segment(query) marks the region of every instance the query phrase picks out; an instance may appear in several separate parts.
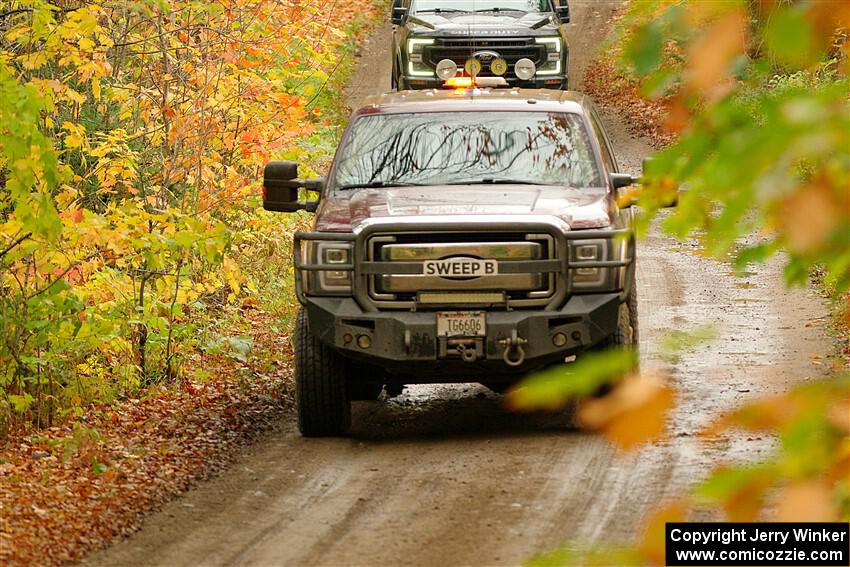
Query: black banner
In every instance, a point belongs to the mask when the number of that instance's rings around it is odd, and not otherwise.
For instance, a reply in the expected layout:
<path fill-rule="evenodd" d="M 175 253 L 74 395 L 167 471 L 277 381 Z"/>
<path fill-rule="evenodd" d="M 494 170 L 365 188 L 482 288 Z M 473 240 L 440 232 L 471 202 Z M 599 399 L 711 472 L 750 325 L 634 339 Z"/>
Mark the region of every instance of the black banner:
<path fill-rule="evenodd" d="M 671 567 L 682 566 L 760 566 L 821 566 L 825 567 L 850 566 L 850 524 L 846 523 L 666 523 L 666 564 Z"/>

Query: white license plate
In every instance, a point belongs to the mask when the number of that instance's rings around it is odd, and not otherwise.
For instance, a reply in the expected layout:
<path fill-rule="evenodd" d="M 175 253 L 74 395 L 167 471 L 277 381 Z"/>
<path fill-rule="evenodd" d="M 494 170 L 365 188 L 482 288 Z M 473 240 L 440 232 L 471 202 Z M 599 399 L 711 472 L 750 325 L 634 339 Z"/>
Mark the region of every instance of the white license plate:
<path fill-rule="evenodd" d="M 478 311 L 474 312 L 437 312 L 437 335 L 442 337 L 469 336 L 486 336 L 486 321 L 485 312 Z"/>

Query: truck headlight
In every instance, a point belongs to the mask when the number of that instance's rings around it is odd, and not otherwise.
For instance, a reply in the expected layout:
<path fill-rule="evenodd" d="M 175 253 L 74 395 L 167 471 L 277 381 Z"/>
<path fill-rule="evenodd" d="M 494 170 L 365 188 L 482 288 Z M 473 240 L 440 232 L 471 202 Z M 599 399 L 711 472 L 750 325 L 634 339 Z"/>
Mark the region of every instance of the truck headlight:
<path fill-rule="evenodd" d="M 594 267 L 582 267 L 580 263 L 609 262 L 625 262 L 634 259 L 629 257 L 632 246 L 630 238 L 583 239 L 570 241 L 569 268 L 568 272 L 571 288 L 578 293 L 585 292 L 612 292 L 624 289 L 628 267 L 624 266 Z"/>
<path fill-rule="evenodd" d="M 328 266 L 326 269 L 316 270 L 303 270 L 302 275 L 304 287 L 304 291 L 307 295 L 322 296 L 331 296 L 350 295 L 352 290 L 352 271 L 343 267 L 350 266 L 353 260 L 352 244 L 348 242 L 322 241 L 312 241 L 306 240 L 302 242 L 302 256 L 308 265 Z M 336 270 L 331 268 L 338 264 L 342 269 Z"/>
<path fill-rule="evenodd" d="M 408 68 L 408 75 L 415 76 L 430 77 L 434 76 L 434 71 L 425 65 L 423 54 L 425 46 L 430 45 L 434 43 L 434 39 L 418 38 L 410 38 L 407 42 Z"/>
<path fill-rule="evenodd" d="M 562 40 L 560 36 L 554 36 L 550 37 L 540 37 L 535 39 L 536 43 L 546 45 L 546 57 L 544 62 L 537 71 L 537 75 L 556 75 L 561 73 L 561 62 Z"/>
<path fill-rule="evenodd" d="M 584 262 L 592 262 L 604 260 L 608 257 L 607 250 L 608 241 L 604 239 L 597 240 L 579 240 L 571 242 L 570 264 Z M 605 284 L 608 277 L 608 269 L 596 267 L 570 267 L 571 288 L 579 290 L 596 289 Z"/>

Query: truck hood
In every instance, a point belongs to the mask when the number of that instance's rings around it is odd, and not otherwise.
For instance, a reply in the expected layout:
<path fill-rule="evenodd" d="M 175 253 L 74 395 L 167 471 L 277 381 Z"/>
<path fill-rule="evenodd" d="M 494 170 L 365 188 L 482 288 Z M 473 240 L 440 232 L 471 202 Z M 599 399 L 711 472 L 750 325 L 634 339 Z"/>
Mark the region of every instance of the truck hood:
<path fill-rule="evenodd" d="M 546 186 L 514 185 L 486 186 L 439 186 L 357 190 L 350 193 L 338 193 L 324 198 L 318 210 L 315 230 L 337 232 L 357 232 L 366 223 L 375 219 L 428 217 L 475 217 L 489 215 L 509 215 L 521 222 L 523 216 L 552 216 L 566 223 L 572 229 L 606 228 L 614 222 L 615 204 L 605 188 L 577 189 Z"/>
<path fill-rule="evenodd" d="M 424 32 L 429 36 L 489 36 L 498 37 L 522 35 L 538 35 L 545 32 L 550 35 L 558 29 L 557 25 L 550 21 L 536 29 L 531 28 L 551 15 L 543 13 L 529 13 L 516 17 L 520 14 L 508 12 L 503 14 L 486 13 L 468 14 L 424 14 L 416 15 L 417 18 L 434 26 L 434 30 L 412 22 L 408 24 L 413 31 Z"/>

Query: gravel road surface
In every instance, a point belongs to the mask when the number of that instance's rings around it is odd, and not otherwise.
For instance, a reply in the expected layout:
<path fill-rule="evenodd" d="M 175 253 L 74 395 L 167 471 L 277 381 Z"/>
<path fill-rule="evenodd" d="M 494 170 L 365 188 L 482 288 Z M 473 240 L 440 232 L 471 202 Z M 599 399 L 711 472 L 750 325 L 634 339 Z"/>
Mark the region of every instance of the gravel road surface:
<path fill-rule="evenodd" d="M 745 278 L 735 278 L 727 265 L 702 257 L 694 243 L 678 243 L 655 232 L 639 245 L 639 286 L 642 368 L 668 367 L 678 388 L 678 407 L 671 420 L 671 437 L 627 456 L 619 455 L 599 437 L 572 429 L 566 417 L 506 414 L 500 397 L 479 386 L 420 386 L 388 402 L 356 402 L 353 435 L 347 439 L 302 439 L 292 419 L 242 453 L 228 470 L 150 516 L 140 533 L 89 559 L 90 566 L 357 565 L 516 565 L 534 554 L 565 543 L 624 542 L 632 536 L 649 509 L 706 474 L 712 464 L 729 459 L 756 459 L 770 449 L 771 440 L 739 437 L 704 447 L 693 435 L 719 412 L 745 399 L 788 388 L 791 383 L 819 373 L 809 355 L 827 353 L 831 347 L 821 328 L 827 308 L 813 290 L 784 290 L 778 263 L 760 267 Z M 619 1 L 572 1 L 571 81 L 577 87 Z M 365 45 L 347 95 L 353 107 L 365 96 L 389 88 L 389 25 L 383 25 Z M 667 331 L 715 324 L 721 337 L 669 364 L 659 359 L 659 343 Z M 602 109 L 621 163 L 635 173 L 650 149 L 647 141 L 633 136 L 613 110 Z"/>

